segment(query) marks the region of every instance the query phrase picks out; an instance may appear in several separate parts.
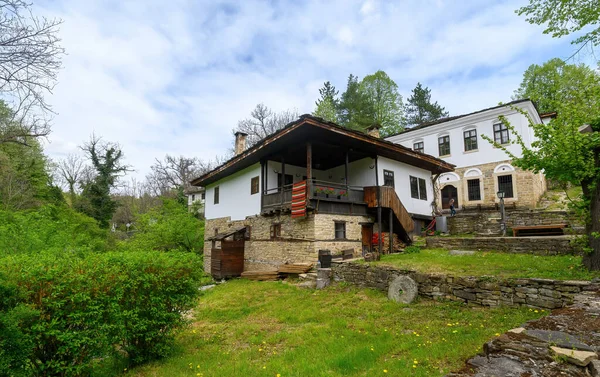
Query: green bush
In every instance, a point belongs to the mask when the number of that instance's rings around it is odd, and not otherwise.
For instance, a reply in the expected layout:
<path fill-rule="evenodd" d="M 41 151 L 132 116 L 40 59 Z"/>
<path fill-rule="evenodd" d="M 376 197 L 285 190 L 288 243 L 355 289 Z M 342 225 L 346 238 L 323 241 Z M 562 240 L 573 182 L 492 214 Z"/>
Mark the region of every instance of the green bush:
<path fill-rule="evenodd" d="M 110 245 L 110 240 L 108 236 L 108 232 L 99 228 L 96 221 L 65 206 L 46 205 L 37 209 L 24 211 L 0 211 L 0 255 L 27 253 L 37 254 L 42 250 L 59 252 L 72 251 L 105 251 Z"/>
<path fill-rule="evenodd" d="M 404 249 L 404 253 L 411 254 L 416 253 L 420 253 L 421 249 L 420 247 L 415 245 L 410 245 L 412 246 L 408 246 Z"/>
<path fill-rule="evenodd" d="M 146 250 L 155 250 L 166 251 L 179 250 L 198 253 L 202 253 L 203 249 L 204 227 L 204 221 L 198 219 L 184 206 L 176 201 L 171 199 L 165 199 L 160 207 L 153 209 L 147 213 L 139 217 L 135 225 L 137 232 L 131 239 L 121 245 L 123 249 Z"/>
<path fill-rule="evenodd" d="M 19 254 L 6 257 L 0 261 L 4 268 L 6 278 L 10 285 L 18 287 L 22 293 L 20 304 L 38 313 L 33 322 L 9 322 L 32 340 L 33 346 L 29 353 L 29 365 L 37 375 L 87 375 L 101 361 L 118 354 L 124 354 L 131 363 L 139 363 L 165 355 L 173 338 L 175 330 L 185 324 L 183 313 L 195 306 L 198 293 L 198 283 L 202 275 L 202 267 L 197 256 L 189 253 L 164 253 L 151 251 L 130 253 L 115 252 L 103 253 L 41 253 L 37 255 Z"/>

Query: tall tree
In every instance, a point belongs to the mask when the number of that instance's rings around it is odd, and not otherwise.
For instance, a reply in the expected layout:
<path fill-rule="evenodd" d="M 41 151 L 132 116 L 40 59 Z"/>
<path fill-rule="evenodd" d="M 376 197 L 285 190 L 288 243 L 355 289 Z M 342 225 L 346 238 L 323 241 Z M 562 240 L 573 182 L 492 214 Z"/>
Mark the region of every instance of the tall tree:
<path fill-rule="evenodd" d="M 64 53 L 58 37 L 59 27 L 62 21 L 57 19 L 40 18 L 33 15 L 30 3 L 22 0 L 0 0 L 0 95 L 9 105 L 12 111 L 11 120 L 0 125 L 0 143 L 10 142 L 23 143 L 33 137 L 47 136 L 50 131 L 48 120 L 45 114 L 51 111 L 50 107 L 44 99 L 44 95 L 51 92 L 57 80 L 57 74 L 61 66 L 61 60 Z"/>
<path fill-rule="evenodd" d="M 381 125 L 381 132 L 382 136 L 387 136 L 403 131 L 406 124 L 404 116 L 404 106 L 402 101 L 402 97 L 399 93 L 397 84 L 383 71 L 379 70 L 373 74 L 364 77 L 360 84 L 360 90 L 366 98 L 372 110 L 372 123 L 377 123 Z"/>
<path fill-rule="evenodd" d="M 156 159 L 154 164 L 151 167 L 151 172 L 147 177 L 147 182 L 153 193 L 157 196 L 168 196 L 174 194 L 180 202 L 184 201 L 184 196 L 185 192 L 190 186 L 190 181 L 210 169 L 211 163 L 207 164 L 196 158 L 190 158 L 182 156 L 177 157 L 166 155 L 164 160 Z"/>
<path fill-rule="evenodd" d="M 90 141 L 81 147 L 88 157 L 95 172 L 95 177 L 88 182 L 84 184 L 80 201 L 78 201 L 77 206 L 80 211 L 97 220 L 101 227 L 108 228 L 111 219 L 117 207 L 117 203 L 111 196 L 111 191 L 116 185 L 118 179 L 131 169 L 123 163 L 123 153 L 121 149 L 117 144 L 104 142 L 99 138 L 93 136 Z"/>
<path fill-rule="evenodd" d="M 361 85 L 357 76 L 350 74 L 348 78 L 346 91 L 342 94 L 339 106 L 339 112 L 338 119 L 343 126 L 352 129 L 363 130 L 374 123 L 374 112 L 372 104 L 366 95 L 361 89 Z"/>
<path fill-rule="evenodd" d="M 77 192 L 81 185 L 81 182 L 85 173 L 86 169 L 89 169 L 81 155 L 70 154 L 69 155 L 55 164 L 55 173 L 57 180 L 63 184 L 67 189 L 69 193 L 70 205 L 74 206 L 76 199 Z"/>
<path fill-rule="evenodd" d="M 411 96 L 407 99 L 406 114 L 406 120 L 408 125 L 415 126 L 423 123 L 437 120 L 448 116 L 449 114 L 445 109 L 436 102 L 432 104 L 431 97 L 431 92 L 429 88 L 423 86 L 418 82 L 416 86 L 412 91 Z"/>
<path fill-rule="evenodd" d="M 560 108 L 564 108 L 564 104 L 572 102 L 572 98 L 579 98 L 584 101 L 583 105 L 587 107 L 592 111 L 594 107 L 598 105 L 597 98 L 590 96 L 580 97 L 577 92 L 587 91 L 590 85 L 599 87 L 598 74 L 586 65 L 580 64 L 581 65 L 568 64 L 559 58 L 554 58 L 541 65 L 532 64 L 525 72 L 522 81 L 518 89 L 514 92 L 513 99 L 529 98 L 536 102 L 538 109 L 541 113 L 556 111 Z"/>
<path fill-rule="evenodd" d="M 313 115 L 317 116 L 329 121 L 337 123 L 339 122 L 338 117 L 338 110 L 339 104 L 338 93 L 339 93 L 331 83 L 328 81 L 324 83 L 323 87 L 319 89 L 320 97 L 315 103 L 316 107 Z"/>
<path fill-rule="evenodd" d="M 238 125 L 234 132 L 239 131 L 247 134 L 247 147 L 250 147 L 254 145 L 259 141 L 267 136 L 272 134 L 282 128 L 289 123 L 297 119 L 299 115 L 296 110 L 288 110 L 276 113 L 260 102 L 251 113 L 249 117 L 238 122 Z"/>
<path fill-rule="evenodd" d="M 532 143 L 530 149 L 524 144 L 517 130 L 504 117 L 500 118 L 517 137 L 511 142 L 522 146 L 522 157 L 513 156 L 504 146 L 495 145 L 508 153 L 516 166 L 536 172 L 543 171 L 546 177 L 557 181 L 581 186 L 583 190 L 583 202 L 577 203 L 587 215 L 587 233 L 590 250 L 584 257 L 584 263 L 589 269 L 600 270 L 600 74 L 589 69 L 576 80 L 571 80 L 571 75 L 563 76 L 557 82 L 557 99 L 553 104 L 558 116 L 547 125 L 534 123 L 531 119 L 529 120 L 537 140 Z M 591 123 L 593 132 L 581 133 L 579 127 Z M 577 82 L 578 88 L 573 88 L 573 82 Z M 572 71 L 582 73 L 581 69 Z M 515 109 L 526 115 L 522 110 Z"/>
<path fill-rule="evenodd" d="M 529 0 L 529 5 L 520 8 L 516 11 L 520 15 L 525 15 L 528 22 L 532 24 L 542 25 L 546 25 L 545 34 L 550 34 L 554 37 L 560 37 L 584 30 L 588 31 L 571 42 L 574 44 L 580 44 L 579 50 L 588 44 L 595 46 L 600 45 L 600 6 L 597 0 Z"/>

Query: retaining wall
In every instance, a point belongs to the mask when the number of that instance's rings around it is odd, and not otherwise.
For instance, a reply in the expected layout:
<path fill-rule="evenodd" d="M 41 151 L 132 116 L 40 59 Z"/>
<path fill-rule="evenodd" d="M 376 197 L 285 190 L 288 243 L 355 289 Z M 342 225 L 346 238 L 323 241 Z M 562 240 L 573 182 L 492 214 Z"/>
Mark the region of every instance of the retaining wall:
<path fill-rule="evenodd" d="M 475 238 L 461 237 L 449 237 L 441 236 L 439 237 L 426 237 L 426 244 L 428 248 L 435 248 L 469 250 L 500 251 L 500 252 L 522 254 L 545 255 L 568 255 L 581 254 L 581 250 L 571 242 L 574 236 L 546 236 L 524 237 L 479 237 Z"/>
<path fill-rule="evenodd" d="M 445 299 L 461 301 L 469 304 L 492 307 L 501 306 L 508 306 L 513 307 L 524 306 L 548 309 L 560 308 L 572 304 L 575 295 L 585 291 L 600 291 L 600 282 L 580 281 L 563 281 L 547 279 L 506 279 L 498 280 L 488 277 L 458 277 L 447 275 L 424 274 L 409 270 L 404 270 L 394 267 L 364 263 L 335 262 L 331 265 L 334 281 L 342 281 L 362 287 L 376 289 L 387 292 L 389 285 L 397 276 L 408 275 L 417 282 L 419 289 L 418 295 L 434 299 Z"/>

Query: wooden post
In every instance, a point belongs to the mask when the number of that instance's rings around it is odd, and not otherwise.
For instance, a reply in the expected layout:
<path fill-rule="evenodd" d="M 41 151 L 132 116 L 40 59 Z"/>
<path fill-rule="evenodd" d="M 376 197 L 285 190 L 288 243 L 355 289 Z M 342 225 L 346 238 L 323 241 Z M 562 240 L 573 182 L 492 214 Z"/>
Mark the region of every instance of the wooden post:
<path fill-rule="evenodd" d="M 312 198 L 313 191 L 312 188 L 312 145 L 311 143 L 307 143 L 306 148 L 306 159 L 307 175 L 306 173 L 307 179 L 307 197 L 308 199 Z"/>
<path fill-rule="evenodd" d="M 377 205 L 378 227 L 378 251 L 381 255 L 382 249 L 382 218 L 381 195 L 381 189 L 379 184 L 378 163 L 378 159 L 376 155 L 375 160 L 376 185 L 377 189 Z"/>
<path fill-rule="evenodd" d="M 260 194 L 261 200 L 260 198 L 261 204 L 261 214 L 263 209 L 264 204 L 265 186 L 265 165 L 264 160 L 261 160 L 260 163 L 261 167 L 260 182 Z"/>
<path fill-rule="evenodd" d="M 389 253 L 391 254 L 393 251 L 393 210 L 391 207 L 389 210 Z"/>
<path fill-rule="evenodd" d="M 345 157 L 345 176 L 346 192 L 348 199 L 349 197 L 349 152 L 350 151 L 346 150 Z"/>
<path fill-rule="evenodd" d="M 281 175 L 282 175 L 281 184 L 281 190 L 280 195 L 281 205 L 283 206 L 284 201 L 284 197 L 285 177 L 285 160 L 283 154 L 281 157 L 282 170 Z"/>

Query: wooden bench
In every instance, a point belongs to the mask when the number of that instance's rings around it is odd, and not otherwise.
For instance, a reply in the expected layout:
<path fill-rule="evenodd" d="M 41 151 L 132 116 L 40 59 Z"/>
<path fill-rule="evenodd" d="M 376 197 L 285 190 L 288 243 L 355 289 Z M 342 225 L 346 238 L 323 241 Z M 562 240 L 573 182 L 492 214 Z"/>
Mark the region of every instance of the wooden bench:
<path fill-rule="evenodd" d="M 568 227 L 568 224 L 553 224 L 549 225 L 523 226 L 516 226 L 512 227 L 513 237 L 526 236 L 545 236 L 560 235 L 564 235 L 563 229 Z"/>

